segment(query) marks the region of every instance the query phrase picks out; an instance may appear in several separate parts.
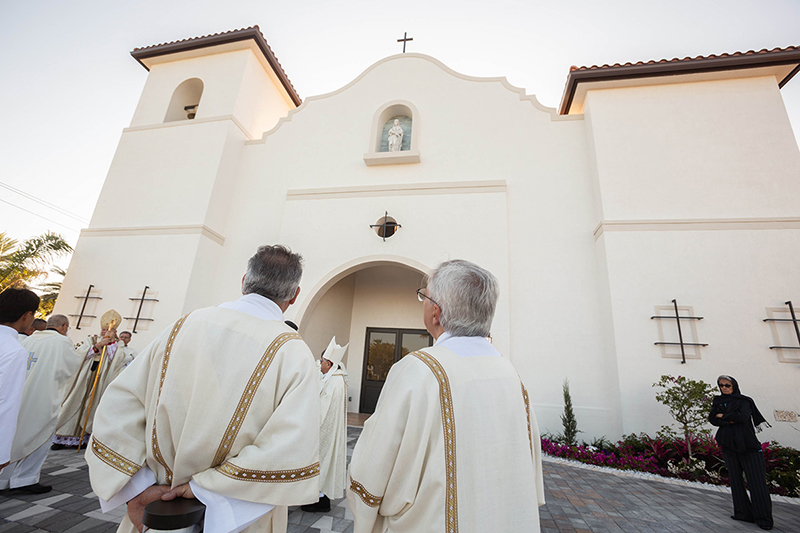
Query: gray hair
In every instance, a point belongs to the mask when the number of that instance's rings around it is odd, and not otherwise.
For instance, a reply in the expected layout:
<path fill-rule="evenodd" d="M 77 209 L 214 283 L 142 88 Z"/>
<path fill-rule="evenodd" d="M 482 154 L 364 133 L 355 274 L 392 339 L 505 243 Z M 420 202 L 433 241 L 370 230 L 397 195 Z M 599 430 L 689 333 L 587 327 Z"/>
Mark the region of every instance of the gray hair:
<path fill-rule="evenodd" d="M 278 303 L 289 301 L 295 296 L 302 275 L 303 263 L 301 254 L 292 253 L 290 249 L 281 245 L 268 245 L 259 247 L 256 254 L 249 259 L 242 289 L 243 294 L 256 293 Z"/>
<path fill-rule="evenodd" d="M 47 327 L 52 328 L 56 328 L 60 327 L 64 325 L 69 325 L 69 320 L 67 316 L 60 314 L 53 314 L 48 317 L 47 322 Z"/>
<path fill-rule="evenodd" d="M 488 271 L 471 262 L 460 260 L 452 260 L 440 264 L 429 277 L 428 286 L 429 297 L 441 308 L 440 322 L 445 331 L 455 336 L 489 336 L 499 294 L 497 279 Z"/>

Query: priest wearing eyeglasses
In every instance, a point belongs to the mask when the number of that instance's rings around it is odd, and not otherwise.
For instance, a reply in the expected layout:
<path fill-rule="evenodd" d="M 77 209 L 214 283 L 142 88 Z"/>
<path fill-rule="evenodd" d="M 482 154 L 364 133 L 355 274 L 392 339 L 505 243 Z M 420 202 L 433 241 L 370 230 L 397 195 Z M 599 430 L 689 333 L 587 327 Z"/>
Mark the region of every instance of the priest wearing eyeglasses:
<path fill-rule="evenodd" d="M 430 275 L 427 288 L 418 290 L 426 330 L 436 339 L 434 346 L 409 354 L 391 368 L 374 413 L 368 420 L 353 453 L 349 473 L 348 505 L 354 516 L 354 533 L 400 532 L 417 533 L 474 533 L 490 531 L 540 532 L 537 506 L 544 504 L 540 438 L 535 416 L 530 408 L 528 394 L 513 365 L 494 348 L 488 339 L 499 293 L 497 280 L 490 272 L 468 261 L 454 260 L 443 263 Z"/>

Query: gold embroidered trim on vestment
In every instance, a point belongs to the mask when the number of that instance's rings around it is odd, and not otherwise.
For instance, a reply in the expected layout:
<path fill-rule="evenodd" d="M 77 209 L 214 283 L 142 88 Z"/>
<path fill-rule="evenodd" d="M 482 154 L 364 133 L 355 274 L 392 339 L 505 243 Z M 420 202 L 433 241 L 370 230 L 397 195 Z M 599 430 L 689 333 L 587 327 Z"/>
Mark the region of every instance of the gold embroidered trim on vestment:
<path fill-rule="evenodd" d="M 364 486 L 360 483 L 356 481 L 351 478 L 350 490 L 359 496 L 364 503 L 365 504 L 370 507 L 378 507 L 381 503 L 383 498 L 374 495 L 367 491 Z"/>
<path fill-rule="evenodd" d="M 230 453 L 230 449 L 240 429 L 257 390 L 277 352 L 289 340 L 302 338 L 296 333 L 292 332 L 282 334 L 275 338 L 265 352 L 256 368 L 253 372 L 243 392 L 239 402 L 220 443 L 211 466 L 216 467 L 221 464 Z"/>
<path fill-rule="evenodd" d="M 157 415 L 161 392 L 164 382 L 171 352 L 175 339 L 177 335 L 189 314 L 187 314 L 177 321 L 171 332 L 166 345 L 162 364 L 156 401 L 153 419 L 152 438 L 152 449 L 153 455 L 157 462 L 165 468 L 166 474 L 166 484 L 171 486 L 173 475 L 172 471 L 165 461 L 161 453 L 158 443 L 156 423 Z"/>
<path fill-rule="evenodd" d="M 238 466 L 228 461 L 215 468 L 217 471 L 231 478 L 244 481 L 266 483 L 289 483 L 312 478 L 320 474 L 320 467 L 319 462 L 304 468 L 290 470 L 268 471 L 245 469 Z"/>
<path fill-rule="evenodd" d="M 458 533 L 458 527 L 456 460 L 456 435 L 452 396 L 448 376 L 439 361 L 424 351 L 418 351 L 410 354 L 420 359 L 430 368 L 439 383 L 440 400 L 444 434 L 446 485 L 445 516 L 446 524 L 445 531 L 449 533 Z"/>
<path fill-rule="evenodd" d="M 534 453 L 532 432 L 531 419 L 530 412 L 529 399 L 528 393 L 524 385 L 521 380 L 520 381 L 527 417 L 528 432 L 531 452 L 532 459 L 534 457 Z"/>
<path fill-rule="evenodd" d="M 95 456 L 110 466 L 129 476 L 133 476 L 137 471 L 141 469 L 141 465 L 127 459 L 106 446 L 93 437 L 92 440 L 92 450 Z"/>

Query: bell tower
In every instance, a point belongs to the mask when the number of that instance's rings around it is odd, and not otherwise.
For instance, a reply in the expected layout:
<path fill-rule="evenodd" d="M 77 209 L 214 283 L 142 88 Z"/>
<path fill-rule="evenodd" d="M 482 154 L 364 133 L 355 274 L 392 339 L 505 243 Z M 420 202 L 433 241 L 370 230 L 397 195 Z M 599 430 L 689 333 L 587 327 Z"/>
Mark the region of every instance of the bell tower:
<path fill-rule="evenodd" d="M 158 294 L 159 303 L 152 312 L 171 320 L 192 309 L 213 303 L 205 300 L 206 288 L 214 279 L 217 261 L 225 244 L 231 191 L 236 187 L 238 165 L 245 142 L 259 137 L 300 104 L 301 100 L 257 26 L 249 28 L 136 49 L 130 53 L 149 73 L 129 128 L 124 129 L 88 229 L 81 232 L 56 311 L 74 315 L 75 300 L 71 298 L 92 283 L 100 292 L 105 304 L 119 307 L 124 316 L 130 316 L 125 304 L 145 285 Z"/>

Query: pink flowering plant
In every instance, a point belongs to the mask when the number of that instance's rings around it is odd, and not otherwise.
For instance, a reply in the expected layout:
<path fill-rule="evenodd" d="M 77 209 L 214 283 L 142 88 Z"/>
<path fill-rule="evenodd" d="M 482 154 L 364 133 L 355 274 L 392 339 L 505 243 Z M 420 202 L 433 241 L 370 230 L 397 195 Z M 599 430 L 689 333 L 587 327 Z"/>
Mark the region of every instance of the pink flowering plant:
<path fill-rule="evenodd" d="M 625 435 L 615 445 L 604 438 L 596 439 L 590 443 L 583 442 L 579 445 L 570 444 L 562 435 L 544 434 L 541 439 L 543 452 L 550 455 L 594 465 L 645 472 L 662 476 L 720 485 L 729 485 L 728 475 L 720 448 L 708 429 L 703 428 L 715 389 L 709 385 L 682 377 L 662 376 L 660 381 L 653 385 L 664 389 L 656 395 L 659 400 L 670 408 L 670 412 L 681 427 L 683 435 L 664 425 L 654 439 L 645 433 Z M 768 485 L 772 493 L 787 496 L 800 497 L 800 451 L 771 442 L 762 445 L 766 465 Z"/>

